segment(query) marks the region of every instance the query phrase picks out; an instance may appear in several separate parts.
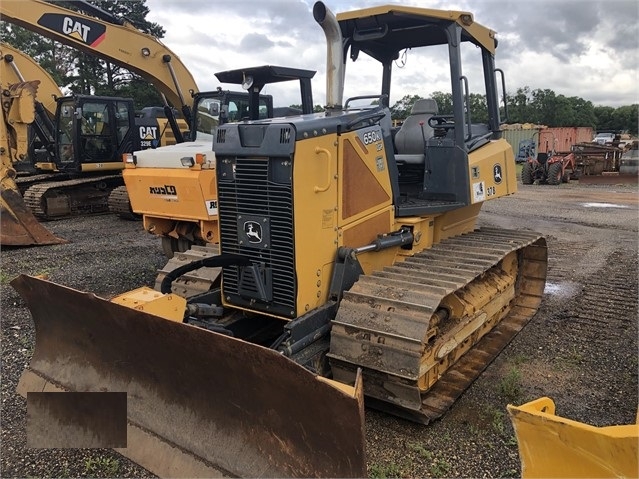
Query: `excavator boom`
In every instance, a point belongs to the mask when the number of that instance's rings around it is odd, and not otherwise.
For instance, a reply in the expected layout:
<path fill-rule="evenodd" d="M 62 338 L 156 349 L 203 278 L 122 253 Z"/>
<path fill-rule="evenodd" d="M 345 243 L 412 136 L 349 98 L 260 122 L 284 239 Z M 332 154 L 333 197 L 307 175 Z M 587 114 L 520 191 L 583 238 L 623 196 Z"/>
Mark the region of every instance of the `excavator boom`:
<path fill-rule="evenodd" d="M 145 34 L 126 22 L 116 23 L 115 19 L 111 22 L 92 16 L 82 14 L 42 0 L 3 0 L 0 4 L 0 15 L 2 19 L 100 58 L 140 75 L 155 86 L 173 106 L 183 109 L 190 106 L 190 92 L 198 92 L 197 85 L 193 77 L 176 55 L 152 35 Z"/>
<path fill-rule="evenodd" d="M 0 58 L 7 66 L 2 68 L 3 82 L 8 83 L 16 83 L 20 81 L 31 80 L 36 79 L 40 80 L 37 92 L 37 100 L 44 108 L 52 120 L 56 112 L 56 98 L 63 96 L 57 84 L 50 74 L 45 70 L 32 58 L 10 45 L 4 42 L 0 42 Z"/>

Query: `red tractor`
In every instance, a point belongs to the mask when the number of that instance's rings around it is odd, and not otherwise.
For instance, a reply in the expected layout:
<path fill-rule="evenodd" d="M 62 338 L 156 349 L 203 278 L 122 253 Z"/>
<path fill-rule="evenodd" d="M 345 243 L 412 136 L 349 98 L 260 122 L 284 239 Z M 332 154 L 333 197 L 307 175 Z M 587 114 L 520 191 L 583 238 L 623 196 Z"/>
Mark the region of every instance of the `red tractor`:
<path fill-rule="evenodd" d="M 575 158 L 573 153 L 557 153 L 552 151 L 547 153 L 539 153 L 534 157 L 530 156 L 523 165 L 521 175 L 522 184 L 529 185 L 536 182 L 540 183 L 546 183 L 552 185 L 558 185 L 561 183 L 567 183 L 575 171 Z"/>

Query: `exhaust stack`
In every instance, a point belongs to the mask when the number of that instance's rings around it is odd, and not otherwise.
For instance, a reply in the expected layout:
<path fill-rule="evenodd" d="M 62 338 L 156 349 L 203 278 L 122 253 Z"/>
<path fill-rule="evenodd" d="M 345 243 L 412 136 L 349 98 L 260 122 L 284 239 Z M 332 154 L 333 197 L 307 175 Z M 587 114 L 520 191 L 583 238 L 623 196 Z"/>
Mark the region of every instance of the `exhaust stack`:
<path fill-rule="evenodd" d="M 335 16 L 322 1 L 317 1 L 313 7 L 313 15 L 315 20 L 322 28 L 326 36 L 327 48 L 326 95 L 327 109 L 332 110 L 341 110 L 342 106 L 345 68 L 343 42 L 340 28 Z"/>

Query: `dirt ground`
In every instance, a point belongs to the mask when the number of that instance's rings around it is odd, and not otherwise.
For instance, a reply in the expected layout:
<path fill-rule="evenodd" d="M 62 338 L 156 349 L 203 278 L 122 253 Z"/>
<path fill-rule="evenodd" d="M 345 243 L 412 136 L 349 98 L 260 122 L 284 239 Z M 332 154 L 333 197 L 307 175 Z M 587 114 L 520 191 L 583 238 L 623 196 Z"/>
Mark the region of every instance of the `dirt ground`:
<path fill-rule="evenodd" d="M 506 411 L 507 403 L 520 404 L 545 395 L 554 399 L 559 415 L 598 426 L 634 423 L 638 404 L 638 255 L 639 197 L 637 185 L 582 185 L 572 183 L 559 186 L 521 186 L 518 194 L 484 204 L 479 225 L 538 231 L 547 237 L 549 256 L 547 287 L 539 312 L 442 419 L 428 426 L 416 425 L 373 410 L 366 410 L 366 444 L 370 477 L 518 477 L 520 472 L 517 444 Z M 1 477 L 149 477 L 149 473 L 111 450 L 46 450 L 25 448 L 26 401 L 15 394 L 17 382 L 33 351 L 34 332 L 28 309 L 8 283 L 18 273 L 49 274 L 50 280 L 107 297 L 143 285 L 153 285 L 155 270 L 165 263 L 157 240 L 141 231 L 141 223 L 123 221 L 111 216 L 72 219 L 46 224 L 54 233 L 71 240 L 70 244 L 38 248 L 2 250 L 0 279 L 2 359 L 1 409 L 2 443 L 0 468 Z"/>

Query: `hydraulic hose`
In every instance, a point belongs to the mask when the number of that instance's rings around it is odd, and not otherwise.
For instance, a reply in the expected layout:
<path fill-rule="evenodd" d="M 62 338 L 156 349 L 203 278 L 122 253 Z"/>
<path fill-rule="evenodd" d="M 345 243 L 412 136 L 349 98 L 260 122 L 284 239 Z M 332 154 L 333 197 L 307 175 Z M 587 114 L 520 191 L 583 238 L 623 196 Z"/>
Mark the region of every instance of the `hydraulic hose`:
<path fill-rule="evenodd" d="M 160 290 L 163 294 L 167 294 L 171 293 L 171 287 L 174 280 L 191 271 L 204 267 L 221 267 L 238 265 L 236 266 L 249 266 L 251 263 L 249 259 L 243 256 L 232 254 L 222 254 L 216 256 L 200 259 L 179 267 L 167 274 L 162 281 Z"/>

